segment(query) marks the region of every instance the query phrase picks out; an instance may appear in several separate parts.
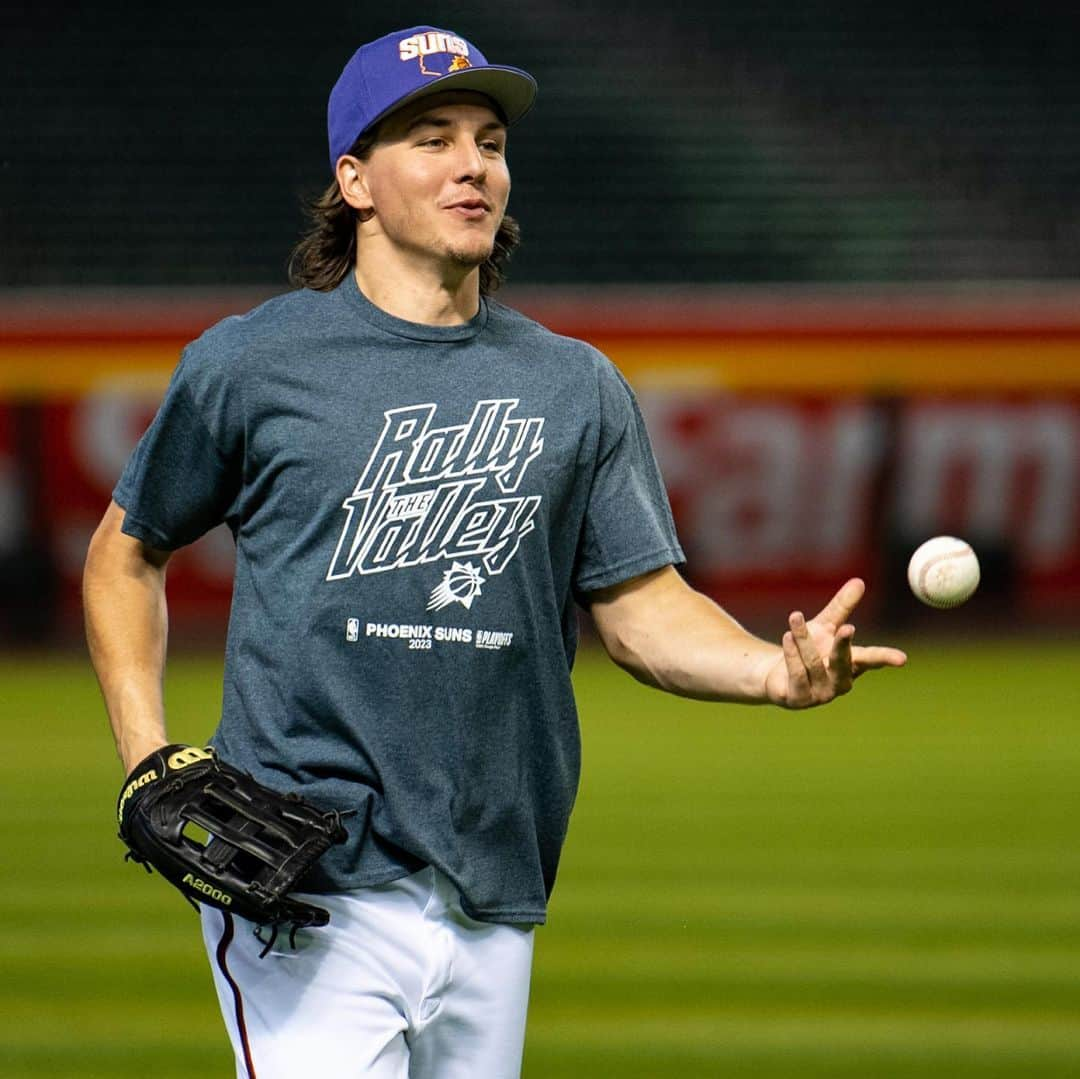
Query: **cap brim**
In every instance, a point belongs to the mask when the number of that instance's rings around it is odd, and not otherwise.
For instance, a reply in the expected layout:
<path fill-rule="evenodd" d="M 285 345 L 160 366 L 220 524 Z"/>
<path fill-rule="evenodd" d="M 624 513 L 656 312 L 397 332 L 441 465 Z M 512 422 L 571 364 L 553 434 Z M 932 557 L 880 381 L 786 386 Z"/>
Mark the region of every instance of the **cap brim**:
<path fill-rule="evenodd" d="M 407 104 L 434 94 L 455 90 L 469 90 L 479 92 L 492 99 L 499 107 L 507 124 L 512 124 L 523 117 L 533 105 L 538 87 L 532 76 L 522 70 L 510 67 L 488 65 L 483 67 L 468 68 L 440 76 L 400 99 L 373 119 L 360 134 L 370 132 L 378 123 Z"/>

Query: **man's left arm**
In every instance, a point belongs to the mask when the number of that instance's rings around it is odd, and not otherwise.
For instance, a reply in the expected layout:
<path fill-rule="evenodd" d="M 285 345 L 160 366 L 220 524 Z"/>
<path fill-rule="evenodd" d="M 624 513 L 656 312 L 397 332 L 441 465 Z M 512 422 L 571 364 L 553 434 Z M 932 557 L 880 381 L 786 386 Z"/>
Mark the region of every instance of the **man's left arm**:
<path fill-rule="evenodd" d="M 861 647 L 853 645 L 854 626 L 848 621 L 866 590 L 860 579 L 849 579 L 822 610 L 808 621 L 801 612 L 791 612 L 780 646 L 751 635 L 712 600 L 691 588 L 671 565 L 589 595 L 588 604 L 603 645 L 612 659 L 642 682 L 676 694 L 697 699 L 749 703 L 772 703 L 791 709 L 821 705 L 850 690 L 855 679 L 867 670 L 901 666 L 907 661 L 904 652 L 890 647 Z"/>

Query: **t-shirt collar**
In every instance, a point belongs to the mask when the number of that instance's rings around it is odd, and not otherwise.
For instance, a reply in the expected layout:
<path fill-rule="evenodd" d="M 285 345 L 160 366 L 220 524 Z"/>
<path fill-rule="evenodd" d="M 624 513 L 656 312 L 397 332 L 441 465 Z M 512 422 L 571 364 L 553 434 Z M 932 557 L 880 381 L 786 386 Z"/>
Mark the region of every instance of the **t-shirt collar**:
<path fill-rule="evenodd" d="M 401 319 L 386 312 L 370 301 L 360 290 L 353 272 L 349 272 L 337 290 L 348 305 L 366 321 L 384 331 L 395 336 L 416 340 L 438 342 L 450 342 L 471 339 L 481 332 L 486 324 L 488 316 L 488 304 L 482 296 L 477 314 L 467 322 L 450 326 L 420 324 Z"/>

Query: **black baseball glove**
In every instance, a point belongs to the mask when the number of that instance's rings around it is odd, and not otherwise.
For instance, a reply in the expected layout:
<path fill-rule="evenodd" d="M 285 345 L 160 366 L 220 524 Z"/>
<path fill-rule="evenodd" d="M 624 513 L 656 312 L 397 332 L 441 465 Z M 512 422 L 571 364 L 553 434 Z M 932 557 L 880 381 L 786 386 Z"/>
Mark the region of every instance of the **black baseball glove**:
<path fill-rule="evenodd" d="M 130 850 L 125 857 L 157 870 L 189 899 L 240 915 L 273 933 L 267 950 L 281 927 L 289 926 L 292 935 L 301 927 L 326 925 L 330 915 L 325 909 L 286 897 L 303 875 L 330 847 L 347 839 L 339 811 L 321 811 L 295 794 L 282 794 L 257 783 L 252 776 L 218 760 L 213 750 L 171 743 L 144 759 L 124 781 L 117 807 L 119 834 Z"/>

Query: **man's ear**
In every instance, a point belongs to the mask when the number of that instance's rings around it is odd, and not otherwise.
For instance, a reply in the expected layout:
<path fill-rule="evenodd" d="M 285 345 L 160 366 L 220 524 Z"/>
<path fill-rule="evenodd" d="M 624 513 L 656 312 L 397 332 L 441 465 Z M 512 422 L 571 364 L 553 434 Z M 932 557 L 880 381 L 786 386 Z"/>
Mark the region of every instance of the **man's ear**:
<path fill-rule="evenodd" d="M 339 158 L 336 168 L 336 178 L 344 201 L 363 215 L 373 210 L 373 204 L 366 182 L 366 163 L 351 155 L 346 154 Z"/>

